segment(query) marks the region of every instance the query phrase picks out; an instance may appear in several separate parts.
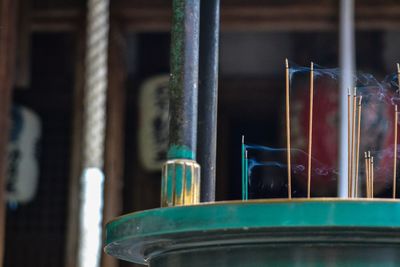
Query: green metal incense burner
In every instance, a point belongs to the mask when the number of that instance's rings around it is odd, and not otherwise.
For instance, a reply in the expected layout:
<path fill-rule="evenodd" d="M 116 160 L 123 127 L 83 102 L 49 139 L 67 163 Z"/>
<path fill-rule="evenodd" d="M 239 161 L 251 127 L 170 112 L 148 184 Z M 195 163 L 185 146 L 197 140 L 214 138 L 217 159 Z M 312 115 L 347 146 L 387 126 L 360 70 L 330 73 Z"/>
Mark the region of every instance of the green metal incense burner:
<path fill-rule="evenodd" d="M 205 266 L 231 267 L 292 266 L 300 267 L 321 266 L 346 266 L 359 267 L 377 266 L 381 267 L 392 266 L 400 266 L 400 202 L 395 200 L 335 199 L 295 199 L 290 200 L 239 201 L 155 209 L 126 215 L 108 223 L 106 231 L 106 252 L 120 259 L 148 265 L 152 267 L 188 266 L 192 267 Z"/>
<path fill-rule="evenodd" d="M 284 267 L 288 266 L 301 267 L 326 266 L 331 267 L 379 267 L 400 266 L 400 201 L 392 199 L 291 198 L 291 187 L 290 168 L 288 172 L 288 199 L 248 200 L 248 165 L 244 141 L 242 141 L 243 191 L 243 201 L 213 203 L 215 188 L 215 165 L 218 39 L 219 25 L 219 0 L 201 0 L 203 26 L 200 28 L 200 0 L 173 0 L 173 13 L 171 37 L 171 58 L 169 147 L 162 174 L 162 208 L 133 213 L 116 219 L 106 225 L 106 253 L 121 259 L 154 267 L 198 267 L 202 266 L 233 267 L 258 267 L 265 266 Z M 197 125 L 201 128 L 200 142 L 197 142 Z M 199 54 L 202 67 L 199 74 Z M 201 102 L 198 108 L 198 94 Z M 197 147 L 201 148 L 197 156 Z"/>

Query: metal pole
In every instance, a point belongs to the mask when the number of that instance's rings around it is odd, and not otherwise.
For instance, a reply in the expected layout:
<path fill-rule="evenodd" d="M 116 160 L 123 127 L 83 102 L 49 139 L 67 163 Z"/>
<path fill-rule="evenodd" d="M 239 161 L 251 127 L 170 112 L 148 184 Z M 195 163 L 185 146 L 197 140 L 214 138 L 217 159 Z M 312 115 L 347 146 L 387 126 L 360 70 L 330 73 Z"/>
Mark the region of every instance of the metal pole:
<path fill-rule="evenodd" d="M 173 0 L 173 12 L 171 36 L 171 72 L 169 88 L 169 95 L 170 99 L 169 112 L 170 121 L 169 130 L 169 145 L 167 153 L 167 157 L 168 161 L 164 164 L 162 176 L 161 206 L 168 206 L 192 204 L 199 202 L 200 179 L 200 170 L 199 166 L 195 161 L 196 157 L 197 135 L 198 93 L 199 38 L 199 26 L 200 4 L 200 0 Z"/>
<path fill-rule="evenodd" d="M 196 156 L 197 131 L 198 81 L 199 40 L 199 24 L 200 0 L 173 0 L 173 16 L 171 38 L 171 73 L 169 89 L 170 91 L 170 121 L 169 146 L 167 155 L 168 159 L 188 159 L 195 160 Z"/>
<path fill-rule="evenodd" d="M 203 0 L 200 5 L 200 41 L 199 86 L 199 93 L 198 144 L 197 148 L 198 154 L 198 161 L 201 167 L 201 183 L 200 196 L 201 202 L 208 202 L 215 201 L 215 185 L 217 131 L 218 74 L 219 35 L 220 7 L 220 0 Z"/>
<path fill-rule="evenodd" d="M 342 72 L 340 84 L 340 96 L 339 100 L 340 104 L 340 136 L 339 159 L 338 157 L 339 165 L 338 197 L 348 197 L 348 161 L 347 157 L 348 141 L 347 136 L 348 132 L 347 125 L 347 116 L 348 112 L 347 107 L 347 96 L 348 88 L 353 88 L 353 78 L 355 66 L 355 55 L 354 32 L 354 0 L 340 0 L 340 65 Z"/>

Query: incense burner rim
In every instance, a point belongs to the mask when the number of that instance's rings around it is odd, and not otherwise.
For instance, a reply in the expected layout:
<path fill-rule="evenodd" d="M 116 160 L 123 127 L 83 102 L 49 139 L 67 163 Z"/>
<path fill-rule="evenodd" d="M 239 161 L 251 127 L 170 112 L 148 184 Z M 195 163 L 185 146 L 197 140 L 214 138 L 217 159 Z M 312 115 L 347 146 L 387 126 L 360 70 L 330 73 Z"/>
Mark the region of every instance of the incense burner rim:
<path fill-rule="evenodd" d="M 391 199 L 348 199 L 326 198 L 316 199 L 282 199 L 238 201 L 229 201 L 186 206 L 154 209 L 128 214 L 111 221 L 106 227 L 106 252 L 118 258 L 140 263 L 144 263 L 149 259 L 171 250 L 187 249 L 196 246 L 208 246 L 218 244 L 236 245 L 243 242 L 269 244 L 284 244 L 288 242 L 288 236 L 294 236 L 290 242 L 305 243 L 310 242 L 324 244 L 334 242 L 346 245 L 355 242 L 377 242 L 400 245 L 400 201 Z M 378 241 L 377 234 L 381 236 Z M 313 237 L 313 233 L 319 234 Z"/>

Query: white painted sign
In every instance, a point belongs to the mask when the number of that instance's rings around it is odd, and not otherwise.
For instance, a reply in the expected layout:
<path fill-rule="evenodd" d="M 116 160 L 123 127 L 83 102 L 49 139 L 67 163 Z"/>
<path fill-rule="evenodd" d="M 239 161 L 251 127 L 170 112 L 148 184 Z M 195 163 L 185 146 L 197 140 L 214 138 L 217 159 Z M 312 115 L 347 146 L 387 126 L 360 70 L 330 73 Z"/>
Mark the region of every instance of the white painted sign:
<path fill-rule="evenodd" d="M 41 124 L 38 116 L 33 111 L 21 106 L 12 106 L 12 120 L 9 145 L 8 146 L 8 156 L 7 179 L 6 189 L 7 193 L 7 201 L 11 203 L 25 203 L 31 201 L 34 197 L 37 191 L 39 172 L 38 149 L 38 144 L 41 134 Z"/>
<path fill-rule="evenodd" d="M 168 112 L 169 106 L 168 87 L 169 75 L 160 75 L 151 78 L 145 81 L 140 88 L 139 107 L 140 118 L 139 127 L 139 150 L 141 163 L 146 170 L 153 171 L 159 171 L 166 158 L 166 154 L 168 143 L 168 131 L 169 127 Z"/>

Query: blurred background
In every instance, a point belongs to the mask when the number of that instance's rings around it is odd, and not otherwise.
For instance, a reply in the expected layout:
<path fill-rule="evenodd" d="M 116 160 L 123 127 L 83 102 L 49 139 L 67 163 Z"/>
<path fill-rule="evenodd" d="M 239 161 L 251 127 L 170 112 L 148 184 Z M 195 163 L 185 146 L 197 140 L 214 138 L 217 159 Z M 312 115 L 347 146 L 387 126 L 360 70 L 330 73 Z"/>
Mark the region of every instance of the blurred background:
<path fill-rule="evenodd" d="M 82 147 L 85 71 L 87 2 L 80 0 L 0 0 L 0 148 L 2 153 L 0 195 L 4 203 L 0 209 L 0 264 L 9 267 L 23 267 L 78 266 L 79 233 L 81 190 L 80 176 L 83 168 Z M 279 0 L 221 0 L 221 21 L 218 113 L 217 174 L 216 200 L 241 199 L 240 154 L 241 135 L 245 133 L 247 142 L 276 147 L 284 146 L 284 59 L 288 58 L 300 65 L 308 65 L 312 61 L 327 67 L 337 67 L 339 63 L 339 24 L 340 12 L 339 1 L 331 0 Z M 168 129 L 168 104 L 166 87 L 168 82 L 171 14 L 171 0 L 111 0 L 109 10 L 108 78 L 106 109 L 107 113 L 104 160 L 103 223 L 119 215 L 160 206 L 160 167 L 164 160 Z M 355 62 L 357 69 L 374 74 L 382 80 L 386 73 L 394 72 L 395 65 L 400 59 L 400 4 L 394 0 L 357 0 L 355 4 Z M 116 261 L 102 254 L 101 266 L 134 266 L 128 263 Z"/>

